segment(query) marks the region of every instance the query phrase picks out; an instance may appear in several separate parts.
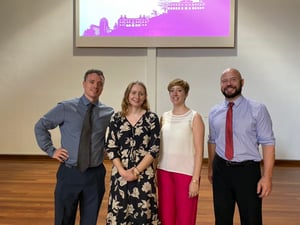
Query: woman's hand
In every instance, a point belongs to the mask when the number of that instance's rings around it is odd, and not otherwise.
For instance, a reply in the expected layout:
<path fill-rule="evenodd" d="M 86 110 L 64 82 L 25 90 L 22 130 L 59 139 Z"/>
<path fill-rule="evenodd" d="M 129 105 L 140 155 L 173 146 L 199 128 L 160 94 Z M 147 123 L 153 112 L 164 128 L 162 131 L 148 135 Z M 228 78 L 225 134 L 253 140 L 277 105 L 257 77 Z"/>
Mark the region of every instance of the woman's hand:
<path fill-rule="evenodd" d="M 134 167 L 126 170 L 121 171 L 120 173 L 121 177 L 127 181 L 127 182 L 134 181 L 138 179 L 139 174 L 137 174 Z"/>
<path fill-rule="evenodd" d="M 198 180 L 192 179 L 189 186 L 189 197 L 192 198 L 198 196 L 199 193 L 200 179 Z"/>

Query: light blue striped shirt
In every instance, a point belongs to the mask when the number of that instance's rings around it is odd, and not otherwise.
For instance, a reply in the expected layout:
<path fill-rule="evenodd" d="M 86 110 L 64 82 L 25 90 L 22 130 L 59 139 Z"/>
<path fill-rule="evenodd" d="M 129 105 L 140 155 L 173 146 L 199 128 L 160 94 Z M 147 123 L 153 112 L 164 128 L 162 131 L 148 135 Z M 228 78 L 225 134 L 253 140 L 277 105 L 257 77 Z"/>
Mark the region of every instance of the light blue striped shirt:
<path fill-rule="evenodd" d="M 238 161 L 251 160 L 260 161 L 262 158 L 259 149 L 259 145 L 275 145 L 275 139 L 272 128 L 272 121 L 268 111 L 265 105 L 241 96 L 236 100 L 234 101 L 233 112 L 233 131 L 234 153 L 234 157 L 231 161 Z M 225 131 L 226 115 L 228 107 L 228 102 L 226 101 L 212 108 L 209 114 L 209 130 L 208 143 L 216 144 L 216 153 L 221 157 L 225 159 Z"/>

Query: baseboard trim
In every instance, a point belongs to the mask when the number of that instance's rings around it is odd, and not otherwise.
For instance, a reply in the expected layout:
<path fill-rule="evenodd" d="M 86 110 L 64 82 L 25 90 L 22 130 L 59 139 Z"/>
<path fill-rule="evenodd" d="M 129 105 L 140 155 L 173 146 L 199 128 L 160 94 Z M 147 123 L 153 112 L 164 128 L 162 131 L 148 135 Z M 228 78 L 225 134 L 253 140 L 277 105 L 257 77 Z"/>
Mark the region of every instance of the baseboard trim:
<path fill-rule="evenodd" d="M 0 154 L 0 160 L 49 160 L 49 156 L 45 155 L 16 155 L 4 154 Z M 277 159 L 279 160 L 275 160 L 275 166 L 282 167 L 300 167 L 300 160 L 281 160 Z M 206 158 L 203 160 L 204 164 L 207 164 L 207 158 Z M 108 160 L 106 157 L 105 160 Z"/>
<path fill-rule="evenodd" d="M 0 154 L 0 160 L 49 160 L 49 156 L 45 155 L 27 155 L 11 154 L 13 155 L 7 154 Z"/>
<path fill-rule="evenodd" d="M 300 167 L 300 160 L 275 160 L 275 166 L 282 167 Z"/>

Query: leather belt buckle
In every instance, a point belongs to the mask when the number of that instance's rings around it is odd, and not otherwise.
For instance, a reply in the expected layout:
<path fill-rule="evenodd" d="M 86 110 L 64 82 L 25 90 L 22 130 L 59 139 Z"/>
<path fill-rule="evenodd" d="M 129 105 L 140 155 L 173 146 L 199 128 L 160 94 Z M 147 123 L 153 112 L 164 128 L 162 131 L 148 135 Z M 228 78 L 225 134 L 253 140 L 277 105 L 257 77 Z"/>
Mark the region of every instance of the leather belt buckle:
<path fill-rule="evenodd" d="M 230 161 L 226 161 L 226 166 L 240 166 L 244 164 L 243 162 L 238 162 Z"/>

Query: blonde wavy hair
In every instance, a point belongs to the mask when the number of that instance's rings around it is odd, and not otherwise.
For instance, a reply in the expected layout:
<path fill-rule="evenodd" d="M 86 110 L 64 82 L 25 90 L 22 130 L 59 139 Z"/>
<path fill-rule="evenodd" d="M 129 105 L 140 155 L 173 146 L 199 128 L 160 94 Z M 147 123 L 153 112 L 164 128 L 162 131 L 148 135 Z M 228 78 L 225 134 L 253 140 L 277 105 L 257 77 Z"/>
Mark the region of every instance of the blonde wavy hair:
<path fill-rule="evenodd" d="M 122 116 L 126 116 L 127 115 L 130 104 L 129 101 L 129 95 L 131 90 L 134 85 L 138 85 L 142 86 L 145 92 L 145 96 L 146 96 L 145 100 L 142 105 L 141 108 L 149 112 L 150 108 L 148 101 L 147 95 L 147 91 L 146 87 L 144 83 L 139 81 L 135 81 L 130 83 L 129 84 L 126 89 L 124 93 L 123 99 L 121 105 L 121 114 Z"/>

